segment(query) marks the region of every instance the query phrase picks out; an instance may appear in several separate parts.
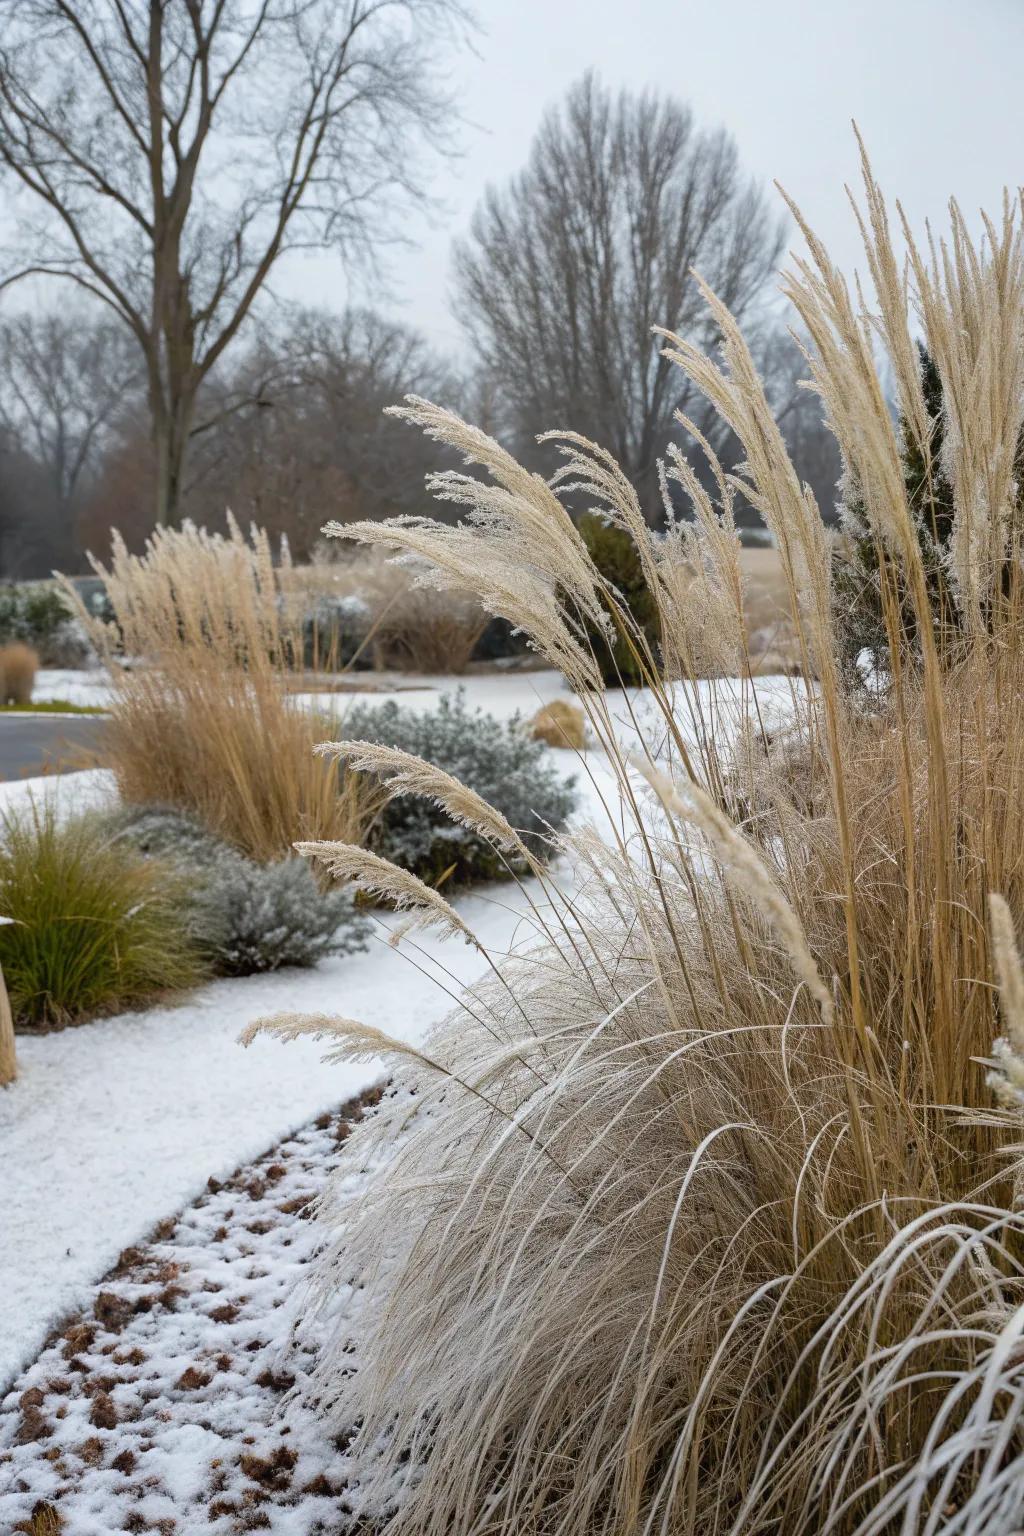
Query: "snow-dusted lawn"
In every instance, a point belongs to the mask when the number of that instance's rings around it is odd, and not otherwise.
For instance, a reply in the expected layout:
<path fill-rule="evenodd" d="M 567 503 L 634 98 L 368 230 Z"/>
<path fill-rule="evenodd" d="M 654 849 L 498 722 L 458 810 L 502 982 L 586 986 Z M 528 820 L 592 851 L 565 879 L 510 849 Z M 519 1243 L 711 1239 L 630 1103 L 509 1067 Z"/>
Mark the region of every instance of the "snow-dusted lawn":
<path fill-rule="evenodd" d="M 37 672 L 33 692 L 33 702 L 62 701 L 73 705 L 105 708 L 110 703 L 111 691 L 106 672 L 102 668 L 86 669 L 64 669 L 42 668 Z"/>
<path fill-rule="evenodd" d="M 34 803 L 40 806 L 45 800 L 54 803 L 61 815 L 70 816 L 111 806 L 116 799 L 113 774 L 107 769 L 89 769 L 76 772 L 41 776 L 0 782 L 0 810 L 19 814 L 29 811 Z"/>
<path fill-rule="evenodd" d="M 338 677 L 338 686 L 322 691 L 294 694 L 295 699 L 311 707 L 341 715 L 349 703 L 369 704 L 392 701 L 404 707 L 423 713 L 436 707 L 442 694 L 462 689 L 469 709 L 480 708 L 502 720 L 518 713 L 528 720 L 542 706 L 556 697 L 570 698 L 565 680 L 559 672 L 547 669 L 534 671 L 505 670 L 456 677 L 380 672 L 356 672 Z"/>
<path fill-rule="evenodd" d="M 476 673 L 463 677 L 360 671 L 322 679 L 331 686 L 308 693 L 296 692 L 293 697 L 302 703 L 341 714 L 349 701 L 368 702 L 392 699 L 407 707 L 423 711 L 434 707 L 443 693 L 462 687 L 472 708 L 480 707 L 504 719 L 517 712 L 529 717 L 543 704 L 567 690 L 560 674 L 551 670 L 527 671 L 501 670 L 490 673 Z M 100 669 L 39 669 L 32 698 L 37 702 L 60 700 L 77 705 L 105 708 L 111 701 L 111 689 L 105 670 Z"/>

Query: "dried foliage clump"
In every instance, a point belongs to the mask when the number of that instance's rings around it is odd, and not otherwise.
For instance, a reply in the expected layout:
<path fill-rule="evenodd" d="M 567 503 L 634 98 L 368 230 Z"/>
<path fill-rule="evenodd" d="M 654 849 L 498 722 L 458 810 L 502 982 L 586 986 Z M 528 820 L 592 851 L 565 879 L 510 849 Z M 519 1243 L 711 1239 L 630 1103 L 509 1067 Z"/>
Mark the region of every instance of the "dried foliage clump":
<path fill-rule="evenodd" d="M 532 739 L 543 742 L 550 746 L 581 751 L 586 747 L 586 718 L 582 707 L 563 699 L 555 699 L 540 708 L 529 721 L 528 729 Z"/>
<path fill-rule="evenodd" d="M 31 703 L 39 661 L 38 653 L 30 646 L 18 641 L 0 646 L 0 703 L 10 705 L 27 705 Z"/>
<path fill-rule="evenodd" d="M 622 798 L 613 826 L 565 834 L 580 880 L 568 891 L 535 866 L 534 934 L 416 1051 L 392 1041 L 399 1092 L 364 1133 L 394 1150 L 354 1214 L 340 1184 L 325 1196 L 324 1292 L 362 1278 L 375 1303 L 358 1373 L 349 1371 L 344 1339 L 324 1358 L 318 1390 L 346 1426 L 409 1468 L 407 1495 L 387 1528 L 397 1536 L 880 1536 L 884 1533 L 1008 1533 L 1024 1524 L 1023 974 L 1015 940 L 1024 919 L 1024 599 L 1016 450 L 1024 417 L 1024 239 L 1020 206 L 1009 201 L 976 247 L 957 208 L 944 246 L 910 247 L 906 275 L 894 251 L 885 206 L 865 161 L 864 240 L 878 307 L 869 315 L 806 225 L 810 255 L 785 282 L 807 337 L 811 375 L 843 454 L 846 482 L 876 542 L 891 665 L 869 714 L 840 666 L 828 539 L 812 495 L 795 474 L 742 334 L 714 293 L 704 291 L 722 346 L 714 359 L 672 334 L 665 350 L 737 434 L 746 460 L 734 479 L 708 451 L 708 478 L 675 454 L 663 471 L 690 495 L 695 520 L 652 539 L 631 484 L 604 450 L 564 431 L 548 438 L 564 462 L 549 482 L 523 469 L 485 434 L 418 398 L 399 412 L 486 473 L 439 473 L 434 491 L 467 510 L 456 528 L 417 518 L 343 531 L 433 563 L 432 582 L 476 589 L 486 607 L 521 627 L 579 691 Z M 800 674 L 785 684 L 789 726 L 770 724 L 771 687 L 752 675 L 733 502 L 738 490 L 761 512 L 778 545 Z M 896 429 L 879 373 L 879 343 L 898 386 L 901 421 L 924 465 L 952 487 L 955 526 L 945 548 L 962 644 L 938 657 L 928 617 L 929 592 Z M 586 501 L 633 538 L 659 613 L 661 657 L 594 567 L 561 498 Z M 649 690 L 633 721 L 613 721 L 587 635 L 612 613 Z M 942 466 L 931 457 L 938 430 L 921 394 L 913 316 L 943 382 Z M 319 1018 L 340 1056 L 385 1047 L 377 1031 Z M 455 792 L 411 766 L 409 784 L 458 808 Z M 704 682 L 709 654 L 732 684 Z M 916 645 L 907 644 L 906 604 L 917 608 Z"/>
<path fill-rule="evenodd" d="M 324 670 L 333 670 L 351 658 L 379 669 L 451 675 L 464 673 L 488 624 L 488 615 L 470 591 L 439 592 L 416 582 L 417 568 L 386 559 L 382 551 L 344 548 L 334 561 L 323 557 L 310 566 L 290 568 L 283 580 L 292 598 L 304 599 L 308 613 L 318 612 L 319 620 L 314 626 L 306 657 Z"/>
<path fill-rule="evenodd" d="M 106 625 L 87 612 L 69 582 L 64 586 L 112 676 L 115 692 L 105 743 L 125 802 L 171 806 L 196 815 L 211 829 L 258 862 L 287 856 L 296 837 L 360 839 L 372 815 L 369 797 L 352 776 L 340 778 L 336 767 L 313 753 L 325 733 L 325 722 L 289 703 L 285 685 L 291 673 L 304 664 L 303 603 L 273 562 L 267 537 L 256 529 L 248 541 L 230 518 L 226 538 L 186 524 L 181 530 L 158 528 L 141 556 L 131 555 L 116 534 L 109 569 L 93 559 L 94 570 L 104 579 L 117 623 Z"/>
<path fill-rule="evenodd" d="M 379 669 L 431 674 L 460 675 L 466 671 L 488 622 L 488 615 L 469 593 L 439 593 L 415 584 L 412 572 L 388 562 L 379 573 L 369 621 L 374 665 Z"/>

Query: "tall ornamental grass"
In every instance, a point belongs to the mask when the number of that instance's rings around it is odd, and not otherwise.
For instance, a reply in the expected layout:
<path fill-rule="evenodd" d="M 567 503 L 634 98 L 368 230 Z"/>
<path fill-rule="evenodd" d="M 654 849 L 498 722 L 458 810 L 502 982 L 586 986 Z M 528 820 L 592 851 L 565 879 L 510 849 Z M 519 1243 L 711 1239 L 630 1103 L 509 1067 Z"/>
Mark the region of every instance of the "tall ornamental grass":
<path fill-rule="evenodd" d="M 313 755 L 324 728 L 308 712 L 288 702 L 286 684 L 303 663 L 303 612 L 272 560 L 268 537 L 255 528 L 248 541 L 230 518 L 226 537 L 193 527 L 156 529 L 142 556 L 133 556 L 115 534 L 110 569 L 92 561 L 105 583 L 117 623 L 103 626 L 78 603 L 79 616 L 107 664 L 115 689 L 105 744 L 122 798 L 129 803 L 166 805 L 193 814 L 251 858 L 263 862 L 288 855 L 295 836 L 359 840 L 372 817 L 369 798 L 352 776 L 339 777 L 337 766 Z"/>
<path fill-rule="evenodd" d="M 364 1455 L 366 1496 L 383 1498 L 395 1468 L 405 1466 L 405 1495 L 386 1528 L 396 1536 L 887 1536 L 897 1533 L 1009 1533 L 1024 1524 L 1024 976 L 1014 939 L 1024 917 L 1024 600 L 1017 448 L 1024 419 L 1024 255 L 1021 208 L 1009 199 L 977 245 L 955 205 L 945 240 L 896 257 L 884 202 L 865 162 L 864 247 L 878 305 L 868 314 L 802 217 L 810 254 L 783 282 L 807 337 L 812 381 L 843 453 L 846 494 L 875 542 L 890 661 L 869 713 L 840 670 L 828 538 L 811 491 L 797 479 L 743 335 L 714 294 L 703 289 L 723 341 L 714 358 L 667 333 L 664 350 L 736 432 L 746 463 L 729 475 L 706 448 L 706 476 L 673 449 L 663 472 L 688 492 L 694 519 L 651 539 L 632 487 L 604 449 L 563 430 L 547 437 L 562 466 L 545 483 L 478 430 L 418 398 L 398 413 L 464 456 L 470 472 L 435 475 L 434 494 L 465 509 L 463 523 L 346 524 L 345 534 L 431 561 L 436 585 L 474 586 L 485 606 L 523 629 L 575 686 L 615 778 L 613 818 L 564 835 L 580 884 L 565 893 L 534 860 L 533 937 L 415 1050 L 350 1019 L 269 1020 L 280 1033 L 326 1032 L 340 1057 L 390 1052 L 398 1089 L 364 1132 L 391 1155 L 354 1213 L 342 1178 L 325 1195 L 324 1296 L 361 1279 L 373 1300 L 355 1374 L 342 1335 L 320 1365 L 318 1394 Z M 752 676 L 733 499 L 742 490 L 777 541 L 800 662 L 784 730 L 767 722 L 765 686 Z M 925 469 L 951 486 L 954 524 L 942 554 L 959 611 L 959 646 L 936 651 L 923 552 L 883 376 L 894 380 L 901 420 Z M 658 607 L 662 659 L 592 563 L 565 503 L 595 508 L 633 538 Z M 401 899 L 411 919 L 476 942 L 443 897 L 355 851 L 313 844 L 309 855 Z M 612 611 L 648 689 L 634 720 L 613 720 L 586 637 Z M 407 767 L 407 780 L 498 846 L 515 847 L 515 831 L 451 780 Z M 919 329 L 944 385 L 941 424 L 927 410 L 915 340 Z"/>

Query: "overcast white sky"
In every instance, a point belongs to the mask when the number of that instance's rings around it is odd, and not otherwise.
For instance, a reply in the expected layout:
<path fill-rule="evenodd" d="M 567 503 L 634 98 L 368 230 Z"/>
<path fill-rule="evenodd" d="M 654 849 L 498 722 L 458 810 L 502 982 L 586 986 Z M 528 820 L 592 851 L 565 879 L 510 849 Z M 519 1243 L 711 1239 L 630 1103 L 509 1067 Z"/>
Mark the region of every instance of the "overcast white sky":
<path fill-rule="evenodd" d="M 968 209 L 997 206 L 1003 185 L 1024 185 L 1024 0 L 478 0 L 477 58 L 465 54 L 452 67 L 467 120 L 461 158 L 437 170 L 432 189 L 445 205 L 433 228 L 421 221 L 408 231 L 414 244 L 390 257 L 392 288 L 383 303 L 450 351 L 461 343 L 449 306 L 449 255 L 452 236 L 467 227 L 474 205 L 488 181 L 501 181 L 522 166 L 542 112 L 590 65 L 612 86 L 657 86 L 691 102 L 702 125 L 724 124 L 735 136 L 744 166 L 768 183 L 777 178 L 791 192 L 847 270 L 858 260 L 857 237 L 842 185 L 857 178 L 857 158 L 849 120 L 858 120 L 886 194 L 901 197 L 916 226 L 926 217 L 941 221 L 950 193 Z M 292 265 L 276 286 L 289 297 L 338 306 L 347 297 L 342 269 L 331 257 L 316 257 Z"/>

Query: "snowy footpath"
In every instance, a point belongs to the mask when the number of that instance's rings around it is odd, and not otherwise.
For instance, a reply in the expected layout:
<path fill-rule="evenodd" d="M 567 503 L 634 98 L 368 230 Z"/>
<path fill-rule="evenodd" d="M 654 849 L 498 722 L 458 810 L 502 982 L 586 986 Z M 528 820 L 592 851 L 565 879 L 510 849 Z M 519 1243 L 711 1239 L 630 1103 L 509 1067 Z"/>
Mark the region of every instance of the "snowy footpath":
<path fill-rule="evenodd" d="M 315 968 L 210 983 L 173 1006 L 119 1016 L 47 1035 L 18 1037 L 19 1078 L 0 1098 L 0 1389 L 35 1355 L 51 1326 L 82 1302 L 89 1285 L 115 1262 L 120 1251 L 194 1197 L 211 1177 L 222 1178 L 286 1134 L 367 1087 L 383 1074 L 379 1063 L 324 1066 L 320 1044 L 258 1039 L 245 1051 L 236 1042 L 245 1025 L 260 1015 L 286 1010 L 339 1013 L 416 1041 L 450 1008 L 459 989 L 480 977 L 486 965 L 477 949 L 424 935 L 393 949 L 385 940 L 391 917 L 385 916 L 367 952 L 325 960 Z M 459 912 L 493 953 L 507 950 L 521 931 L 525 897 L 516 885 L 501 886 L 459 900 Z"/>
<path fill-rule="evenodd" d="M 243 1531 L 268 1530 L 282 1536 L 350 1536 L 388 1513 L 402 1493 L 403 1470 L 398 1468 L 382 1501 L 371 1506 L 362 1490 L 369 1467 L 349 1450 L 350 1426 L 325 1420 L 309 1387 L 322 1347 L 340 1335 L 350 1370 L 360 1368 L 363 1288 L 341 1283 L 326 1313 L 314 1307 L 305 1285 L 319 1234 L 310 1216 L 327 1174 L 337 1167 L 342 1198 L 357 1199 L 369 1176 L 364 1153 L 353 1157 L 345 1144 L 364 1107 L 354 1104 L 333 1115 L 326 1113 L 224 1182 L 212 1179 L 198 1201 L 120 1254 L 115 1268 L 88 1294 L 83 1311 L 50 1344 L 0 1403 L 0 1530 L 71 1536 L 110 1536 L 115 1531 L 159 1532 L 161 1536 L 234 1536 Z"/>

